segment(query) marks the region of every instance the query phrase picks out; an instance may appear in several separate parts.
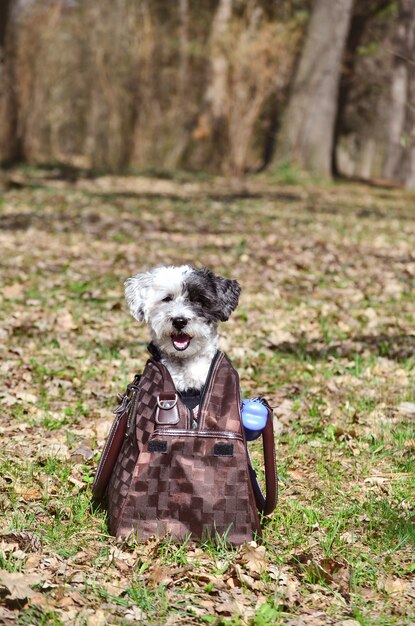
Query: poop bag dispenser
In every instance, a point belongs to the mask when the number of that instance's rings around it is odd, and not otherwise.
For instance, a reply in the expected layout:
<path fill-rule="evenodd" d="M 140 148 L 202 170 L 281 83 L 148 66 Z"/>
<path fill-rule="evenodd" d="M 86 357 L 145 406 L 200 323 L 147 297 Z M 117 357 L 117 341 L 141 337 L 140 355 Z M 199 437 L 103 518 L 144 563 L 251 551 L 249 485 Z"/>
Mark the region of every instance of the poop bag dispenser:
<path fill-rule="evenodd" d="M 244 399 L 242 402 L 242 422 L 245 430 L 245 434 L 247 441 L 252 441 L 258 438 L 261 434 L 266 425 L 268 414 L 268 409 L 259 397 L 254 399 Z"/>

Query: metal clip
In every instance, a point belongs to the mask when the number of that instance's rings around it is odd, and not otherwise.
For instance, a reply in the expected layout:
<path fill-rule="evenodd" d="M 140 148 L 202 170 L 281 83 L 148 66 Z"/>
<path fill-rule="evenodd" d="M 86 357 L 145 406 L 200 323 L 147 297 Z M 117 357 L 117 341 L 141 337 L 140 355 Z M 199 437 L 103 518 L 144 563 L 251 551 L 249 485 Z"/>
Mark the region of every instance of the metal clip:
<path fill-rule="evenodd" d="M 121 402 L 113 411 L 113 412 L 116 416 L 120 416 L 121 415 L 127 410 L 128 410 L 130 401 L 127 395 L 123 395 L 125 396 L 122 396 Z"/>
<path fill-rule="evenodd" d="M 174 397 L 172 397 L 172 393 L 169 397 L 165 398 L 159 397 L 163 394 L 160 394 L 157 398 L 157 404 L 159 408 L 166 410 L 174 408 L 176 406 L 178 399 L 178 395 L 174 393 Z"/>
<path fill-rule="evenodd" d="M 178 423 L 180 419 L 180 417 L 177 405 L 179 395 L 171 393 L 160 393 L 157 398 L 157 407 L 155 417 L 156 424 L 163 425 L 174 425 Z"/>

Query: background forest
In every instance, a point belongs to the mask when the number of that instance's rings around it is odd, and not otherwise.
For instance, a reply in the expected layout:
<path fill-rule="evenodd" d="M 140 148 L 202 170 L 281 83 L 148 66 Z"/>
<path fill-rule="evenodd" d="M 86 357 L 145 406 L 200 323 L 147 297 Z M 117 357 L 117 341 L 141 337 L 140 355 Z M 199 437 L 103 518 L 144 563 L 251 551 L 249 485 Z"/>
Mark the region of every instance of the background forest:
<path fill-rule="evenodd" d="M 3 162 L 62 163 L 87 170 L 116 172 L 184 168 L 237 175 L 267 169 L 271 171 L 294 166 L 324 177 L 337 174 L 364 179 L 383 179 L 415 188 L 415 7 L 412 0 L 196 0 L 99 0 L 2 0 L 0 40 L 3 57 L 0 86 L 0 154 Z"/>

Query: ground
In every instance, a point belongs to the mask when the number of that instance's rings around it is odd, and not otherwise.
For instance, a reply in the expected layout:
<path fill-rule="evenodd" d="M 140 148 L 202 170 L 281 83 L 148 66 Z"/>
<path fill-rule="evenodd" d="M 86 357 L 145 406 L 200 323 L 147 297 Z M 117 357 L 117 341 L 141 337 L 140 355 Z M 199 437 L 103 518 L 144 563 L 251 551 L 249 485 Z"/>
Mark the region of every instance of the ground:
<path fill-rule="evenodd" d="M 415 624 L 414 370 L 415 195 L 398 190 L 346 184 L 288 186 L 257 178 L 247 182 L 201 179 L 182 175 L 172 180 L 141 177 L 62 180 L 54 170 L 11 171 L 0 205 L 1 290 L 0 362 L 1 384 L 0 521 L 0 623 L 101 625 L 108 624 L 204 624 L 220 626 L 314 625 L 373 626 Z M 137 270 L 167 263 L 191 263 L 240 280 L 243 290 L 239 308 L 229 322 L 221 326 L 221 344 L 239 371 L 244 395 L 265 395 L 275 409 L 280 502 L 274 514 L 264 521 L 263 540 L 233 550 L 220 541 L 196 545 L 180 545 L 154 539 L 145 544 L 118 542 L 108 536 L 104 511 L 92 508 L 90 487 L 117 397 L 146 360 L 147 331 L 131 318 L 123 301 L 123 280 Z M 253 444 L 253 455 L 260 474 L 262 466 L 259 444 Z"/>

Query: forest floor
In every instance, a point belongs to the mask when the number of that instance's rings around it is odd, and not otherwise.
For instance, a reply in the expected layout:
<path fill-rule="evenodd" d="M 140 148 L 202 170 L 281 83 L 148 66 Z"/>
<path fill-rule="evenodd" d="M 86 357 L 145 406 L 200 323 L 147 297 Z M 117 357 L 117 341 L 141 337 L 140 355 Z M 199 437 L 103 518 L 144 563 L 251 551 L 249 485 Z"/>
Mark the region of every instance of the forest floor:
<path fill-rule="evenodd" d="M 103 626 L 109 624 L 244 626 L 296 625 L 381 626 L 415 624 L 415 377 L 415 195 L 397 190 L 348 184 L 274 186 L 264 179 L 241 183 L 204 179 L 101 178 L 66 181 L 45 170 L 15 170 L 0 200 L 1 293 L 0 356 L 1 387 L 0 455 L 0 623 Z M 108 537 L 104 512 L 92 509 L 90 487 L 117 396 L 146 361 L 147 330 L 132 320 L 123 301 L 123 280 L 140 269 L 183 262 L 205 267 L 239 280 L 243 289 L 240 305 L 229 322 L 221 326 L 221 345 L 238 369 L 245 395 L 265 395 L 275 409 L 280 504 L 264 525 L 263 541 L 232 550 L 221 542 L 183 545 L 154 539 L 140 545 Z M 253 456 L 261 468 L 259 444 L 253 444 Z"/>

